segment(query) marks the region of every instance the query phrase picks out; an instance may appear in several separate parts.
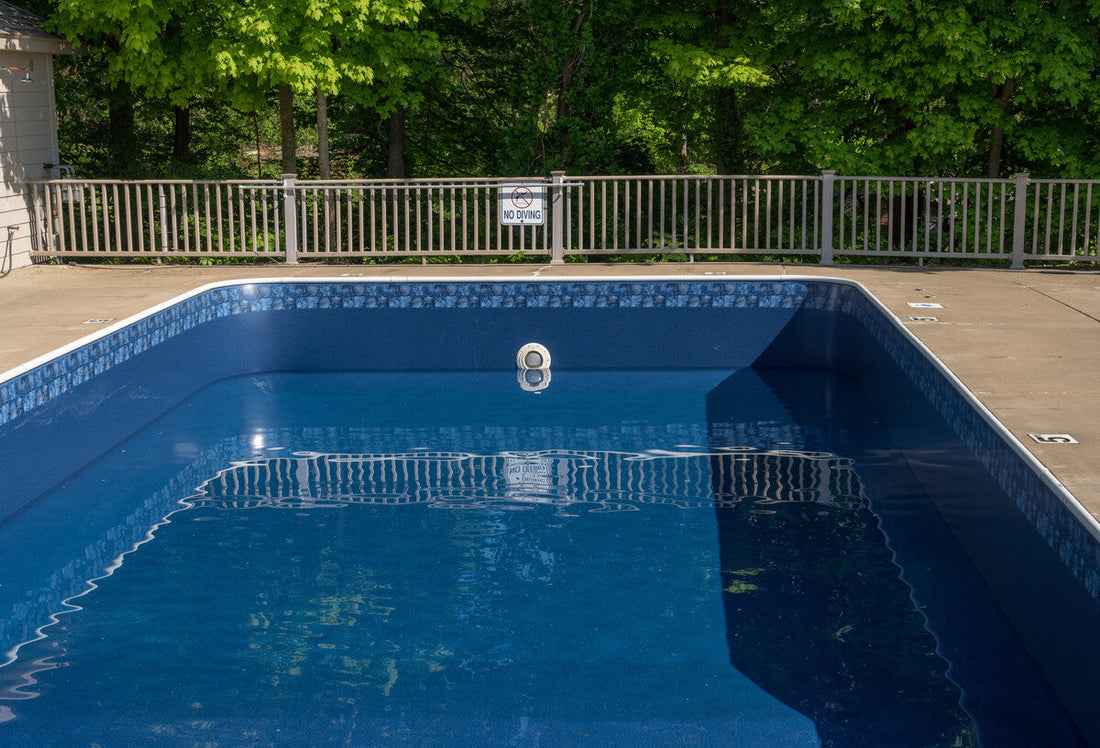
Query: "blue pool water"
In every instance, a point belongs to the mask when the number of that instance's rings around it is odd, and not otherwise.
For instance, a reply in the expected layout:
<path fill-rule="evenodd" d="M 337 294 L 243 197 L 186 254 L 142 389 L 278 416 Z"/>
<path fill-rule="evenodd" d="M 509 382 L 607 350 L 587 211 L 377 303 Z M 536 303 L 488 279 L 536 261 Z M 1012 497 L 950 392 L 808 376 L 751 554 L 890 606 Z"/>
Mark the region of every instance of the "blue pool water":
<path fill-rule="evenodd" d="M 556 365 L 547 390 L 526 393 L 506 365 L 410 372 L 407 362 L 360 368 L 331 360 L 317 372 L 285 363 L 180 379 L 178 396 L 143 421 L 98 407 L 121 390 L 140 410 L 149 367 L 117 368 L 3 427 L 0 440 L 96 415 L 104 431 L 121 434 L 0 522 L 0 721 L 3 745 L 600 744 L 799 745 L 1078 745 L 1094 736 L 1096 650 L 1086 637 L 1100 621 L 1095 601 L 907 375 L 887 375 L 868 342 L 861 360 L 878 374 L 873 385 L 832 366 L 793 366 L 771 341 L 810 333 L 788 319 L 766 318 L 763 343 L 741 330 L 750 366 L 710 366 L 705 354 L 686 368 L 570 367 L 568 343 L 552 340 Z M 827 345 L 820 336 L 798 349 L 808 361 Z M 26 478 L 26 492 L 48 480 Z"/>

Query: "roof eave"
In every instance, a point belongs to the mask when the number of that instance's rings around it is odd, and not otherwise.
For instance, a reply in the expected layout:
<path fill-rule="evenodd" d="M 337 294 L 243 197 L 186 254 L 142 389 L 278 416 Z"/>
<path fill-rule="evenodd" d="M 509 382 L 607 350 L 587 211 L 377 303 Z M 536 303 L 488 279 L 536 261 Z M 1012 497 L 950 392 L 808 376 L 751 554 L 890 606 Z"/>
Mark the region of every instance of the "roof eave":
<path fill-rule="evenodd" d="M 0 34 L 0 52 L 17 52 L 59 54 L 74 54 L 75 50 L 71 44 L 60 37 L 48 36 L 40 36 L 6 35 Z"/>

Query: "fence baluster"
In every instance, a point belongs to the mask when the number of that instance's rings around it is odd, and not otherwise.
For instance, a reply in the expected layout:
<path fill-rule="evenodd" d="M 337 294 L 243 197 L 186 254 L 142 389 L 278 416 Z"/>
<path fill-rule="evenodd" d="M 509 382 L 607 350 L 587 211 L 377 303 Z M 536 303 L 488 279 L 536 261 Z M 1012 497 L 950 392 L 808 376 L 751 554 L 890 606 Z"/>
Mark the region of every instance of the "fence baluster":
<path fill-rule="evenodd" d="M 270 241 L 269 232 L 271 219 L 269 215 L 268 200 L 268 194 L 267 190 L 261 190 L 261 207 L 260 205 L 261 214 L 260 227 L 262 228 L 263 242 L 263 249 L 265 252 L 270 250 Z"/>
<path fill-rule="evenodd" d="M 1084 220 L 1084 234 L 1082 248 L 1084 254 L 1088 254 L 1090 246 L 1090 234 L 1092 206 L 1092 192 L 1093 186 L 1091 182 L 1087 184 L 1085 201 Z"/>
<path fill-rule="evenodd" d="M 808 180 L 802 178 L 801 183 L 801 215 L 800 235 L 801 237 L 800 248 L 803 252 L 807 250 L 807 239 L 809 234 L 807 221 L 808 217 Z"/>
<path fill-rule="evenodd" d="M 65 207 L 67 208 L 69 219 L 66 232 L 68 240 L 62 242 L 60 232 L 63 217 L 60 208 L 64 204 L 61 200 L 61 196 L 60 191 L 54 196 L 58 199 L 53 202 L 59 208 L 58 212 L 59 244 L 64 247 L 74 248 L 76 237 L 75 206 L 74 208 L 75 200 L 70 190 L 68 203 Z M 84 216 L 84 212 L 82 208 L 80 212 L 82 228 L 83 230 Z"/>
<path fill-rule="evenodd" d="M 1050 183 L 1048 186 L 1046 204 L 1046 220 L 1044 250 L 1044 254 L 1049 255 L 1051 248 L 1051 240 L 1053 212 L 1052 208 L 1054 200 L 1054 184 Z"/>
<path fill-rule="evenodd" d="M 1059 206 L 1058 239 L 1057 254 L 1061 257 L 1064 253 L 1065 216 L 1066 204 L 1066 198 L 1067 188 L 1065 184 L 1061 184 Z"/>
<path fill-rule="evenodd" d="M 768 249 L 771 250 L 771 232 L 772 180 L 768 179 L 768 232 L 767 239 L 763 241 L 768 245 Z M 783 233 L 782 224 L 777 220 L 775 223 L 775 247 L 782 249 L 783 243 Z M 775 196 L 775 201 L 778 205 L 777 216 L 782 218 L 783 212 L 783 183 L 779 182 L 779 195 Z"/>
<path fill-rule="evenodd" d="M 1070 255 L 1076 255 L 1077 239 L 1078 207 L 1080 189 L 1080 185 L 1075 183 L 1073 191 L 1072 217 L 1071 222 L 1071 240 Z"/>

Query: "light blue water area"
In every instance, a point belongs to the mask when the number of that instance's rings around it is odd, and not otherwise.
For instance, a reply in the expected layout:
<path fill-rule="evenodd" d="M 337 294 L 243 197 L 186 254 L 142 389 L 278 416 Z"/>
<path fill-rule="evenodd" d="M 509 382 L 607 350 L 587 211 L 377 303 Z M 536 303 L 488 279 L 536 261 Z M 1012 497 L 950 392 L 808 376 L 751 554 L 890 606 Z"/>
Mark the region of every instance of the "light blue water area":
<path fill-rule="evenodd" d="M 815 424 L 798 423 L 785 403 L 754 372 L 562 372 L 541 393 L 524 392 L 513 374 L 264 374 L 214 383 L 0 526 L 4 583 L 0 588 L 1 641 L 10 661 L 0 674 L 0 742 L 6 745 L 364 745 L 402 743 L 421 745 L 969 745 L 979 732 L 882 530 L 860 472 L 858 450 L 873 419 L 846 409 Z M 847 400 L 850 386 L 833 374 L 809 374 L 813 385 Z"/>

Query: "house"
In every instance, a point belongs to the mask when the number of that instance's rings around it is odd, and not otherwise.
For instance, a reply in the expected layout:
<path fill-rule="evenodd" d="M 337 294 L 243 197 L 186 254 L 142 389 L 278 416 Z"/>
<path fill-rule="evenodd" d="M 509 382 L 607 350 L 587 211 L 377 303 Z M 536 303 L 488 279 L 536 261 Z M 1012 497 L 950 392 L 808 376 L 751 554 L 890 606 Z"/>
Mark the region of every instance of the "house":
<path fill-rule="evenodd" d="M 59 160 L 53 65 L 53 55 L 73 53 L 66 40 L 42 30 L 43 18 L 0 0 L 0 166 L 2 173 L 0 184 L 0 274 L 30 263 L 31 240 L 29 198 L 24 187 L 25 180 L 47 178 Z"/>

